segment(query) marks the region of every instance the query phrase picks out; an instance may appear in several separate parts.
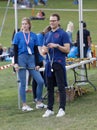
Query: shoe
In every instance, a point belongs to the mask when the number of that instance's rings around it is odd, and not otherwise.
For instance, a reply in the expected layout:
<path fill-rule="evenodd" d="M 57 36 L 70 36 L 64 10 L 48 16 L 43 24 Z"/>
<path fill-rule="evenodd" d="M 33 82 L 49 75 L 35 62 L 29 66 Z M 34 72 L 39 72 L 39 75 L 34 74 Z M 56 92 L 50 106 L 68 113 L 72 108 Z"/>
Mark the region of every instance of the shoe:
<path fill-rule="evenodd" d="M 37 103 L 37 99 L 35 98 L 33 101 L 33 103 Z"/>
<path fill-rule="evenodd" d="M 36 104 L 36 109 L 47 108 L 47 105 L 46 105 L 42 103 L 38 104 Z"/>
<path fill-rule="evenodd" d="M 34 109 L 32 108 L 27 105 L 22 107 L 22 111 L 32 111 Z"/>
<path fill-rule="evenodd" d="M 43 117 L 48 117 L 52 115 L 54 115 L 54 111 L 52 111 L 48 109 L 46 111 L 42 116 Z"/>
<path fill-rule="evenodd" d="M 65 115 L 65 111 L 61 108 L 60 108 L 56 116 L 57 117 L 61 117 Z"/>

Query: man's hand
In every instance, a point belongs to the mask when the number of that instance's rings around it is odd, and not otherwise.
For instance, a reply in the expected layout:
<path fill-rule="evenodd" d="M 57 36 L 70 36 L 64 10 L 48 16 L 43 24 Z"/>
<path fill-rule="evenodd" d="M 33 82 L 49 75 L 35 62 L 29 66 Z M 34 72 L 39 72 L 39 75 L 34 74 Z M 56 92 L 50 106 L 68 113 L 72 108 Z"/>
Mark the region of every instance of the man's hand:
<path fill-rule="evenodd" d="M 36 70 L 38 71 L 40 68 L 40 66 L 36 66 L 35 69 Z"/>
<path fill-rule="evenodd" d="M 46 46 L 49 48 L 58 48 L 59 46 L 59 44 L 51 43 L 50 43 Z"/>

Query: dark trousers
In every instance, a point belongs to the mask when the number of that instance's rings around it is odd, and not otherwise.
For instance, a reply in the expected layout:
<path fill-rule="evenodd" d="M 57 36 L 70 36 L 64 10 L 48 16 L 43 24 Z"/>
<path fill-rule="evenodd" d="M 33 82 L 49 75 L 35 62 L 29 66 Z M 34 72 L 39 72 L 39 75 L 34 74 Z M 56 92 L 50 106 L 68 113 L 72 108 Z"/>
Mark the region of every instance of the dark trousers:
<path fill-rule="evenodd" d="M 65 84 L 67 82 L 65 81 L 66 79 L 65 75 L 66 77 L 66 69 L 65 71 L 61 64 L 57 63 L 53 63 L 52 69 L 53 67 L 53 73 L 52 77 L 47 77 L 46 81 L 47 79 L 47 84 L 48 98 L 48 108 L 49 110 L 53 110 L 54 100 L 54 87 L 55 81 L 56 79 L 56 84 L 58 87 L 59 93 L 60 103 L 59 108 L 63 108 L 63 110 L 65 110 L 66 100 Z M 54 79 L 53 76 L 55 76 L 55 80 L 52 79 Z"/>
<path fill-rule="evenodd" d="M 83 58 L 87 58 L 87 55 L 88 47 L 83 47 Z M 78 45 L 78 58 L 80 58 L 80 47 Z"/>

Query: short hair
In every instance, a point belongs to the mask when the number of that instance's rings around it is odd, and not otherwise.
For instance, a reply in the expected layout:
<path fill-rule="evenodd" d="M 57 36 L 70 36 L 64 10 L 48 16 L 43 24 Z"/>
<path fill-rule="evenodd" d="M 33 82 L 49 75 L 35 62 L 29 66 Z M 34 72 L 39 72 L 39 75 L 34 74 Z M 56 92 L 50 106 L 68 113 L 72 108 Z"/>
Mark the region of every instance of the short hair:
<path fill-rule="evenodd" d="M 51 16 L 56 17 L 57 17 L 58 22 L 60 19 L 60 18 L 59 14 L 53 13 L 55 14 L 51 14 Z"/>
<path fill-rule="evenodd" d="M 86 27 L 86 23 L 84 21 L 83 23 L 83 27 Z"/>

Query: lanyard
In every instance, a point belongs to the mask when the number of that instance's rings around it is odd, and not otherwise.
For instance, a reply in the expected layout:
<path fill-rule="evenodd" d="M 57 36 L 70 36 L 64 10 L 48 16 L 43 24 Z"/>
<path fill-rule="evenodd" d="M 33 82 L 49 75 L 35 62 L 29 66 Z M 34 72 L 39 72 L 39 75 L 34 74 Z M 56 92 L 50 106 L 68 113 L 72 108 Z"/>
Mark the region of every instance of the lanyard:
<path fill-rule="evenodd" d="M 27 45 L 28 54 L 32 55 L 30 54 L 32 54 L 30 47 L 28 46 L 30 39 L 30 31 L 28 34 L 28 40 L 26 37 L 25 33 L 23 31 L 24 38 Z"/>
<path fill-rule="evenodd" d="M 54 47 L 53 49 L 52 52 L 53 50 L 52 59 L 51 58 L 49 53 L 47 53 L 49 61 L 50 61 L 51 66 L 51 68 L 54 60 Z"/>
<path fill-rule="evenodd" d="M 26 37 L 25 33 L 23 31 L 24 38 L 27 45 L 29 44 L 30 38 L 30 31 L 28 34 L 28 40 Z"/>

